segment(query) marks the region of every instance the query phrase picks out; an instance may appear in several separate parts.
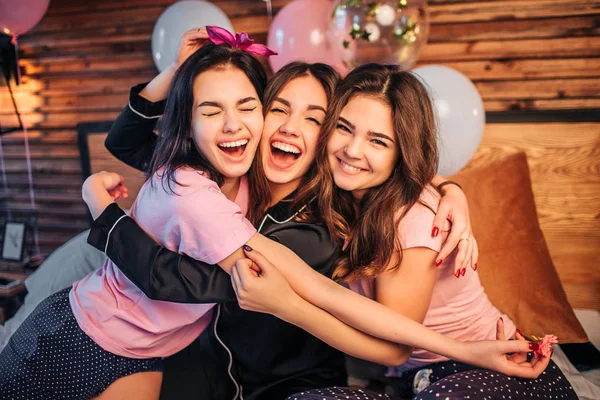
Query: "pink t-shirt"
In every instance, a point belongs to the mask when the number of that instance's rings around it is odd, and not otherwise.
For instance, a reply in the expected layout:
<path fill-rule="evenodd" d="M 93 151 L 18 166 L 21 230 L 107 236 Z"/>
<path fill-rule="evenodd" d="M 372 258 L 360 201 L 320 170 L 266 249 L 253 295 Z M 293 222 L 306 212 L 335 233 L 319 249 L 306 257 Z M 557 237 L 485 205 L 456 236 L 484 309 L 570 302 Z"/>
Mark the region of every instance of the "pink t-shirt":
<path fill-rule="evenodd" d="M 74 284 L 70 294 L 70 304 L 81 329 L 92 339 L 104 349 L 118 355 L 131 358 L 167 357 L 188 346 L 206 327 L 210 321 L 214 304 L 182 304 L 151 300 L 126 277 L 111 260 L 107 260 L 102 268 Z M 179 185 L 173 186 L 177 195 L 165 191 L 157 174 L 152 177 L 154 185 L 148 180 L 142 187 L 131 210 L 130 216 L 154 239 L 170 250 L 210 264 L 217 264 L 243 245 L 256 233 L 256 229 L 245 219 L 248 201 L 248 186 L 246 178 L 242 178 L 235 203 L 228 200 L 217 185 L 201 172 L 190 168 L 180 168 L 175 176 Z"/>
<path fill-rule="evenodd" d="M 465 275 L 457 279 L 453 273 L 456 250 L 439 266 L 431 301 L 422 325 L 446 336 L 462 341 L 493 340 L 496 334 L 496 323 L 499 317 L 503 317 L 505 324 L 505 332 L 508 338 L 517 330 L 513 322 L 492 305 L 484 291 L 476 271 L 469 269 Z M 449 222 L 438 237 L 431 237 L 434 213 L 418 201 L 399 223 L 398 234 L 402 248 L 426 247 L 439 252 L 450 228 Z M 388 376 L 399 376 L 405 371 L 436 362 L 448 360 L 444 357 L 421 349 L 415 349 L 408 361 L 401 366 L 388 369 Z M 349 287 L 358 293 L 373 299 L 375 296 L 374 279 L 363 279 L 350 283 Z M 436 211 L 439 203 L 439 195 L 428 188 L 421 194 L 421 200 Z"/>

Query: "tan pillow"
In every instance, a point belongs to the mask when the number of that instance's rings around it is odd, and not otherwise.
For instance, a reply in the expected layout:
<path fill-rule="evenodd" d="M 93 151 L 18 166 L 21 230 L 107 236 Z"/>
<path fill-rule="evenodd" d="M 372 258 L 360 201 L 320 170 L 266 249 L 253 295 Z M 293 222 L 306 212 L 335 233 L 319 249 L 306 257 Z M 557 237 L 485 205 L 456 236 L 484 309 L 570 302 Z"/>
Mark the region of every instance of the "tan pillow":
<path fill-rule="evenodd" d="M 556 334 L 562 343 L 581 343 L 589 340 L 571 308 L 552 261 L 542 232 L 539 225 L 525 153 L 518 153 L 491 164 L 459 173 L 450 178 L 461 184 L 469 200 L 473 231 L 478 241 L 480 252 L 478 270 L 483 287 L 494 305 L 513 319 L 517 326 L 524 334 L 540 336 L 546 333 Z"/>

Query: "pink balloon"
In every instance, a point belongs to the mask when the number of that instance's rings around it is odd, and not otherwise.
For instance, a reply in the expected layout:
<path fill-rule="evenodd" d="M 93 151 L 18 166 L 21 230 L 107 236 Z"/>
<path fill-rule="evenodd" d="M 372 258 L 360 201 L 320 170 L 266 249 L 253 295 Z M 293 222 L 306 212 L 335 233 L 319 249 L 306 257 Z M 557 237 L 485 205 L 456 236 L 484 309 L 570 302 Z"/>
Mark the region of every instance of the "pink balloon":
<path fill-rule="evenodd" d="M 271 24 L 267 38 L 268 47 L 276 51 L 278 55 L 269 58 L 270 65 L 275 72 L 288 63 L 294 61 L 319 62 L 328 64 L 344 75 L 348 71 L 340 59 L 336 57 L 328 39 L 328 27 L 332 9 L 332 1 L 324 0 L 295 0 L 284 7 L 278 12 Z"/>
<path fill-rule="evenodd" d="M 38 24 L 48 9 L 49 0 L 0 0 L 0 31 L 8 35 L 16 34 L 20 35 L 28 31 Z"/>

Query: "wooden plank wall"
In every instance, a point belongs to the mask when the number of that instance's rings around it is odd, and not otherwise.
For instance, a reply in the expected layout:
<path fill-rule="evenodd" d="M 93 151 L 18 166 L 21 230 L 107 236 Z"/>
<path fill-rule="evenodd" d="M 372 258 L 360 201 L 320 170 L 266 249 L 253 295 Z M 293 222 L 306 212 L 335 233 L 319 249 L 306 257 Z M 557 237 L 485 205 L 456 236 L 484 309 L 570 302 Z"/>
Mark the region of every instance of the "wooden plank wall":
<path fill-rule="evenodd" d="M 85 209 L 80 197 L 81 181 L 75 127 L 80 122 L 113 120 L 126 101 L 129 87 L 135 83 L 151 79 L 156 73 L 150 54 L 151 33 L 155 21 L 172 0 L 52 0 L 47 14 L 38 26 L 20 39 L 23 83 L 16 91 L 16 98 L 29 130 L 42 252 L 49 252 L 87 226 Z M 431 28 L 429 43 L 423 51 L 420 64 L 434 63 L 447 65 L 462 71 L 474 81 L 483 97 L 487 111 L 595 109 L 600 112 L 600 0 L 430 0 Z M 600 234 L 599 123 L 560 123 L 556 124 L 491 124 L 487 127 L 482 147 L 472 162 L 472 166 L 511 151 L 525 149 L 529 154 L 541 223 L 559 272 L 573 306 L 600 309 Z M 5 204 L 18 216 L 25 217 L 29 211 L 23 140 L 23 134 L 18 132 L 2 138 L 9 188 Z M 264 43 L 269 26 L 264 3 L 258 0 L 216 0 L 216 4 L 226 12 L 237 30 L 244 30 Z M 0 121 L 3 128 L 17 125 L 6 87 L 0 86 Z M 274 13 L 290 0 L 273 0 Z"/>

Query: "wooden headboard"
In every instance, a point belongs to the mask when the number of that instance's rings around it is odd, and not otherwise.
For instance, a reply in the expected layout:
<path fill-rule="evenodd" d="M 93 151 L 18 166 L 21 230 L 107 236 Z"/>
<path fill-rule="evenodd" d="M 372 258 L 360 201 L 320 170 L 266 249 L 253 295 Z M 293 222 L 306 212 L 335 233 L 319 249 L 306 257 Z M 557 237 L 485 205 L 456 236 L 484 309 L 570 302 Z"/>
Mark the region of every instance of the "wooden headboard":
<path fill-rule="evenodd" d="M 104 142 L 108 131 L 113 123 L 112 122 L 82 123 L 77 125 L 78 137 L 78 142 L 83 180 L 95 172 L 106 171 L 120 173 L 125 179 L 125 183 L 129 190 L 129 198 L 117 201 L 120 207 L 124 209 L 130 208 L 136 196 L 145 180 L 144 174 L 140 171 L 129 166 L 114 157 L 105 147 Z"/>

